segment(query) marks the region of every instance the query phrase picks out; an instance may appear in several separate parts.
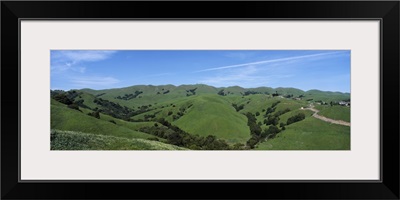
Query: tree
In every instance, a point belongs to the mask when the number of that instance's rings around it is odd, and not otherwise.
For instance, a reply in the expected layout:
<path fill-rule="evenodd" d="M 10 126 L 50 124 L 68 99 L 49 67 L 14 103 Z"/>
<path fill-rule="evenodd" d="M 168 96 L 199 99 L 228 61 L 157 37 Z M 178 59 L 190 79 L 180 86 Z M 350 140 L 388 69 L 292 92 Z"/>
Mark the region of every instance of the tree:
<path fill-rule="evenodd" d="M 250 138 L 246 143 L 251 149 L 254 149 L 255 145 L 258 143 L 258 139 L 254 137 Z"/>
<path fill-rule="evenodd" d="M 270 135 L 271 135 L 270 138 L 273 138 L 276 134 L 280 132 L 280 129 L 274 125 L 271 126 L 262 133 L 261 136 L 264 138 Z"/>
<path fill-rule="evenodd" d="M 55 100 L 64 104 L 69 105 L 73 103 L 73 101 L 68 98 L 65 93 L 60 93 L 55 95 L 54 95 L 53 99 L 55 99 Z"/>
<path fill-rule="evenodd" d="M 100 119 L 100 116 L 99 111 L 95 111 L 91 113 L 88 113 L 88 115 L 94 117 L 98 119 Z"/>
<path fill-rule="evenodd" d="M 256 114 L 256 116 L 259 116 L 260 114 L 261 113 L 257 111 Z"/>
<path fill-rule="evenodd" d="M 304 113 L 300 113 L 298 114 L 293 116 L 289 118 L 288 119 L 286 124 L 288 125 L 302 120 L 305 119 L 305 115 Z"/>
<path fill-rule="evenodd" d="M 233 149 L 236 150 L 240 150 L 244 149 L 244 145 L 240 143 L 236 143 L 233 145 Z"/>
<path fill-rule="evenodd" d="M 276 125 L 280 122 L 279 121 L 280 118 L 276 116 L 270 116 L 267 118 L 266 125 Z"/>
<path fill-rule="evenodd" d="M 80 110 L 78 105 L 74 103 L 70 104 L 66 107 L 76 110 L 80 111 L 82 110 Z"/>

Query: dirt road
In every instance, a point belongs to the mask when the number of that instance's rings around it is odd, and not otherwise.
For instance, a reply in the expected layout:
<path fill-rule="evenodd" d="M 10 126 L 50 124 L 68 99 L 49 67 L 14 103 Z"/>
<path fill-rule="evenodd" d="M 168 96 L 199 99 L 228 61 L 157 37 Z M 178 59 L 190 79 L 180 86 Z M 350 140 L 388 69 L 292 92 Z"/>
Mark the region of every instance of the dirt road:
<path fill-rule="evenodd" d="M 343 125 L 346 126 L 350 126 L 350 123 L 345 121 L 340 120 L 336 120 L 332 119 L 319 115 L 318 114 L 319 110 L 316 109 L 312 107 L 310 108 L 303 108 L 306 110 L 310 110 L 314 112 L 314 114 L 312 116 L 323 121 L 329 122 L 335 124 Z"/>

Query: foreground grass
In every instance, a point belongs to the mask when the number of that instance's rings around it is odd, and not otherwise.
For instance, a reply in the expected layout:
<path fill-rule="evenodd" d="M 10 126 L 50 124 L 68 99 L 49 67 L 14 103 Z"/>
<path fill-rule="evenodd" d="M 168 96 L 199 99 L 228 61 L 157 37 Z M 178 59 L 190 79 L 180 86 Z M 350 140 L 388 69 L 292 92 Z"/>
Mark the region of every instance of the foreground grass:
<path fill-rule="evenodd" d="M 258 145 L 256 149 L 261 150 L 350 150 L 350 127 L 333 124 L 328 123 L 312 117 L 305 118 L 305 120 L 286 126 L 286 130 L 278 134 L 274 139 L 270 139 Z"/>
<path fill-rule="evenodd" d="M 143 139 L 130 139 L 118 137 L 102 135 L 90 134 L 78 132 L 69 131 L 51 130 L 51 150 L 184 150 L 185 148 L 180 147 L 156 141 L 152 141 Z"/>

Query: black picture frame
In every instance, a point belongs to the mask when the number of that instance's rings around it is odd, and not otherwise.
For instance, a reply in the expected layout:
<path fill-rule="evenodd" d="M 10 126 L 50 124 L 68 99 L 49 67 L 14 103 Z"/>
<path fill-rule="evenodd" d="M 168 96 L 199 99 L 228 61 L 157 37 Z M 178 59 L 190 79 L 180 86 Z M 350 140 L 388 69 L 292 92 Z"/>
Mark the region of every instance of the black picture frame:
<path fill-rule="evenodd" d="M 399 1 L 280 1 L 255 1 L 251 2 L 233 1 L 221 1 L 217 2 L 205 1 L 200 2 L 178 1 L 173 2 L 161 1 L 157 2 L 153 1 L 142 2 L 136 1 L 62 1 L 58 2 L 46 1 L 1 1 L 1 80 L 1 119 L 1 199 L 8 199 L 195 199 L 214 198 L 223 199 L 377 199 L 399 199 L 399 60 L 399 13 L 400 5 Z M 333 182 L 311 181 L 177 181 L 110 182 L 82 181 L 47 182 L 19 182 L 19 142 L 18 134 L 20 130 L 18 120 L 21 109 L 19 81 L 15 84 L 19 70 L 19 23 L 21 18 L 26 19 L 175 19 L 183 20 L 244 19 L 307 19 L 311 20 L 328 19 L 342 20 L 355 19 L 381 19 L 381 158 L 381 181 Z M 155 191 L 149 194 L 148 189 Z"/>

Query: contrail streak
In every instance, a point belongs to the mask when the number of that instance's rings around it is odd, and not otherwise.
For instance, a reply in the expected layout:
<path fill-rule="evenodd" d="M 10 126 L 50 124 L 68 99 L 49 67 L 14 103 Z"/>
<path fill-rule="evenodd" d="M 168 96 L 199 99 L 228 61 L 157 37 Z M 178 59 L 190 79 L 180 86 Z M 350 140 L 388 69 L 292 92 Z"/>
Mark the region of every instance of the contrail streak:
<path fill-rule="evenodd" d="M 212 68 L 196 71 L 197 72 L 201 72 L 218 70 L 225 69 L 234 68 L 251 65 L 256 65 L 261 64 L 278 62 L 294 60 L 299 59 L 301 59 L 315 57 L 338 53 L 340 52 L 331 52 L 329 53 L 323 53 L 307 55 L 302 56 L 298 56 L 283 58 L 268 60 L 261 61 L 248 63 L 233 65 L 226 66 L 220 67 Z"/>

